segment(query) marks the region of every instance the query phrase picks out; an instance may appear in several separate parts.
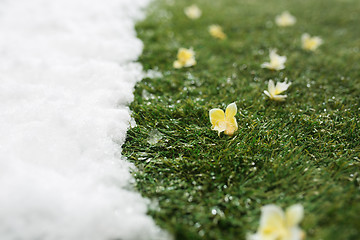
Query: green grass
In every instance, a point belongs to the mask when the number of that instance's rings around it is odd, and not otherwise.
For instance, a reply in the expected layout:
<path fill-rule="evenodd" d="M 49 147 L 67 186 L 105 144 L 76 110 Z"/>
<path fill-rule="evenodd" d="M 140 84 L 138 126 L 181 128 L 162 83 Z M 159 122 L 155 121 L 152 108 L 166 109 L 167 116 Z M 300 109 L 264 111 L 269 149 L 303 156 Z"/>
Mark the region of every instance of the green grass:
<path fill-rule="evenodd" d="M 305 217 L 300 226 L 307 232 L 307 239 L 360 239 L 360 16 L 360 0 L 227 0 L 211 1 L 207 0 L 185 1 L 157 0 L 150 6 L 146 20 L 137 24 L 137 31 L 145 46 L 143 54 L 139 60 L 146 70 L 153 69 L 161 72 L 163 76 L 152 79 L 146 78 L 136 86 L 134 102 L 130 105 L 137 126 L 129 130 L 123 153 L 138 167 L 133 173 L 136 179 L 136 188 L 146 197 L 158 201 L 158 206 L 149 212 L 160 226 L 170 232 L 178 239 L 245 239 L 246 234 L 257 230 L 261 206 L 272 203 L 284 207 L 300 202 L 305 208 Z M 237 120 L 240 128 L 233 137 L 222 135 L 218 137 L 217 132 L 211 130 L 208 113 L 211 108 L 224 108 L 231 102 L 236 102 L 238 109 Z M 286 92 L 288 99 L 283 103 L 270 102 L 263 93 L 269 79 L 280 81 L 287 79 L 293 83 Z M 194 67 L 177 70 L 172 67 L 179 47 L 194 48 L 198 64 Z M 285 70 L 276 72 L 260 68 L 261 63 L 268 61 L 268 48 L 277 48 L 279 54 L 288 57 Z M 300 46 L 300 37 L 304 32 L 322 37 L 325 43 L 315 52 L 304 52 Z M 297 17 L 297 22 L 293 27 L 279 28 L 274 23 L 274 17 L 286 9 Z M 182 9 L 194 2 L 204 11 L 202 17 L 196 21 L 186 18 Z M 228 40 L 220 41 L 212 38 L 207 31 L 208 26 L 215 23 L 221 25 L 228 36 Z M 149 144 L 148 140 L 154 129 L 161 133 L 162 138 L 157 144 Z"/>

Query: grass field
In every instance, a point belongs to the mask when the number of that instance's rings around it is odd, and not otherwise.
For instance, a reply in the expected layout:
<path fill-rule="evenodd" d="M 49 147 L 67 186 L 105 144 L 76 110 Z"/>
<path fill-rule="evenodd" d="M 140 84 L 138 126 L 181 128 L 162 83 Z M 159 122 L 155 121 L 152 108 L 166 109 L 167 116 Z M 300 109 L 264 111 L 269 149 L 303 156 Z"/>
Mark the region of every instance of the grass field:
<path fill-rule="evenodd" d="M 147 18 L 137 25 L 138 34 L 145 46 L 143 54 L 139 60 L 146 70 L 154 69 L 163 75 L 146 79 L 137 84 L 134 102 L 130 105 L 137 126 L 129 130 L 123 152 L 138 168 L 133 173 L 136 179 L 136 188 L 146 197 L 154 200 L 154 206 L 149 212 L 160 226 L 175 235 L 176 239 L 242 239 L 258 229 L 261 205 L 276 204 L 284 208 L 300 202 L 305 208 L 305 217 L 301 224 L 309 239 L 360 239 L 360 20 L 360 0 L 223 0 L 215 1 L 203 0 L 193 1 L 157 0 L 150 5 Z M 223 108 L 235 101 L 238 108 L 237 120 L 239 128 L 234 136 L 219 135 L 211 129 L 208 112 L 213 108 Z M 286 93 L 289 97 L 282 103 L 270 101 L 264 93 L 269 79 L 293 82 Z M 180 47 L 193 48 L 196 53 L 197 65 L 191 68 L 173 69 L 173 62 Z M 279 71 L 261 69 L 260 64 L 269 60 L 268 53 L 270 48 L 277 48 L 279 54 L 287 56 L 286 69 Z M 306 52 L 301 47 L 301 35 L 306 32 L 320 37 L 325 41 L 316 52 Z M 280 28 L 274 24 L 274 17 L 286 9 L 298 19 L 294 27 Z M 190 20 L 184 15 L 183 8 L 195 3 L 202 9 L 202 17 L 196 20 Z M 216 40 L 209 35 L 207 27 L 212 24 L 220 24 L 227 35 L 227 40 Z"/>

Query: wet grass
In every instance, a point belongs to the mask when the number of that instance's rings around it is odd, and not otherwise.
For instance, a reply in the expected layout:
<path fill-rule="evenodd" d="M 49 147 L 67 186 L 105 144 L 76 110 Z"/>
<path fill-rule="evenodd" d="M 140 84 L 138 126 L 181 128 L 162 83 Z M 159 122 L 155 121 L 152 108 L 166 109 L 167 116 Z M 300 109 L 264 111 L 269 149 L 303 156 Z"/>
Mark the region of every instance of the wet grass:
<path fill-rule="evenodd" d="M 305 207 L 305 217 L 301 225 L 307 234 L 307 239 L 360 239 L 360 33 L 359 22 L 360 2 L 356 0 L 292 0 L 259 0 L 183 1 L 157 0 L 149 9 L 147 18 L 137 25 L 138 34 L 145 46 L 143 54 L 139 60 L 146 70 L 154 69 L 163 75 L 147 78 L 136 85 L 134 102 L 130 105 L 137 126 L 129 130 L 123 152 L 138 168 L 133 173 L 136 179 L 136 188 L 146 197 L 158 202 L 158 206 L 149 212 L 160 226 L 172 233 L 178 239 L 244 239 L 247 233 L 257 231 L 261 206 L 272 203 L 285 207 L 299 202 Z M 230 102 L 236 102 L 238 109 L 237 120 L 240 128 L 233 137 L 224 136 L 218 137 L 216 132 L 211 130 L 208 113 L 211 108 L 225 108 Z M 270 102 L 263 93 L 270 78 L 276 81 L 290 80 L 292 84 L 287 92 L 289 98 L 283 103 Z M 177 70 L 172 67 L 179 47 L 194 48 L 198 64 L 194 67 Z M 287 56 L 286 68 L 278 73 L 260 68 L 261 63 L 268 61 L 268 48 L 277 48 L 279 54 Z M 300 37 L 305 32 L 323 37 L 325 43 L 315 52 L 306 52 L 300 48 Z M 274 23 L 274 17 L 286 9 L 297 17 L 297 22 L 293 27 L 279 28 Z M 228 37 L 225 41 L 214 40 L 207 31 L 208 26 L 215 23 L 222 25 Z M 187 19 L 182 9 L 194 2 L 203 10 L 202 18 L 195 20 Z"/>

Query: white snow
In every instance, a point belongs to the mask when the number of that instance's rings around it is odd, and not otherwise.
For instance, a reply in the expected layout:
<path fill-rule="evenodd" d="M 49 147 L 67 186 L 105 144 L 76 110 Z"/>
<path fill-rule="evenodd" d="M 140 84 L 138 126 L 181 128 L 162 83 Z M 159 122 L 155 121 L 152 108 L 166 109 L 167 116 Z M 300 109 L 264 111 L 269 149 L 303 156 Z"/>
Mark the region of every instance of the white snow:
<path fill-rule="evenodd" d="M 162 239 L 167 238 L 146 214 L 148 201 L 130 189 L 129 185 L 133 180 L 129 172 L 131 165 L 121 155 L 121 147 L 131 120 L 127 104 L 133 100 L 132 92 L 135 83 L 141 79 L 142 69 L 140 65 L 134 62 L 142 52 L 142 42 L 135 37 L 134 23 L 143 15 L 142 8 L 146 6 L 149 0 L 0 0 L 0 240 L 59 240 Z"/>

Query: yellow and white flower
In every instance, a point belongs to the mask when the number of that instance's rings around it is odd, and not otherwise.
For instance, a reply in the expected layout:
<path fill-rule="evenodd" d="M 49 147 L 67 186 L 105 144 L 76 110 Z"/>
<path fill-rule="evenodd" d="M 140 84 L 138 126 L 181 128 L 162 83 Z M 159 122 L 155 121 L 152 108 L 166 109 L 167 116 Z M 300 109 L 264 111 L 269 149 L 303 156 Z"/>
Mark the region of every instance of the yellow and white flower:
<path fill-rule="evenodd" d="M 232 103 L 227 106 L 225 114 L 223 110 L 217 108 L 209 110 L 210 121 L 212 125 L 212 130 L 218 131 L 218 135 L 220 136 L 220 133 L 223 132 L 227 135 L 232 136 L 237 129 L 238 129 L 238 125 L 235 116 L 237 112 L 237 107 L 235 103 Z"/>
<path fill-rule="evenodd" d="M 285 212 L 279 207 L 275 205 L 267 205 L 262 207 L 261 210 L 260 226 L 259 227 L 257 233 L 247 236 L 247 240 L 301 240 L 305 239 L 305 233 L 300 229 L 299 224 L 303 220 L 304 210 L 302 204 L 297 204 L 287 208 Z"/>
<path fill-rule="evenodd" d="M 304 33 L 301 38 L 302 46 L 303 49 L 310 51 L 315 51 L 323 42 L 323 41 L 320 37 L 316 36 L 312 37 L 308 34 L 306 33 Z"/>
<path fill-rule="evenodd" d="M 285 68 L 285 65 L 284 65 L 287 59 L 286 56 L 281 56 L 276 53 L 276 50 L 270 50 L 270 55 L 269 53 L 270 61 L 271 62 L 266 62 L 261 65 L 262 68 L 267 68 L 273 70 L 281 70 Z"/>
<path fill-rule="evenodd" d="M 268 91 L 266 90 L 263 92 L 272 100 L 279 101 L 283 101 L 286 99 L 287 95 L 278 95 L 280 94 L 288 89 L 288 87 L 292 84 L 289 82 L 290 83 L 282 82 L 278 82 L 275 87 L 273 80 L 269 80 L 268 87 Z"/>
<path fill-rule="evenodd" d="M 180 48 L 178 51 L 177 58 L 177 60 L 173 62 L 173 67 L 178 69 L 184 67 L 190 67 L 196 65 L 195 54 L 195 52 L 191 49 Z"/>
<path fill-rule="evenodd" d="M 226 38 L 226 34 L 223 31 L 221 26 L 217 25 L 210 25 L 209 28 L 209 32 L 212 37 L 217 38 L 222 40 Z"/>
<path fill-rule="evenodd" d="M 296 18 L 287 11 L 285 11 L 280 15 L 276 16 L 275 21 L 276 24 L 281 27 L 285 27 L 294 25 L 296 22 Z"/>
<path fill-rule="evenodd" d="M 201 9 L 196 5 L 194 4 L 190 6 L 185 8 L 184 11 L 185 15 L 189 18 L 192 19 L 198 19 L 201 15 L 202 13 Z"/>

